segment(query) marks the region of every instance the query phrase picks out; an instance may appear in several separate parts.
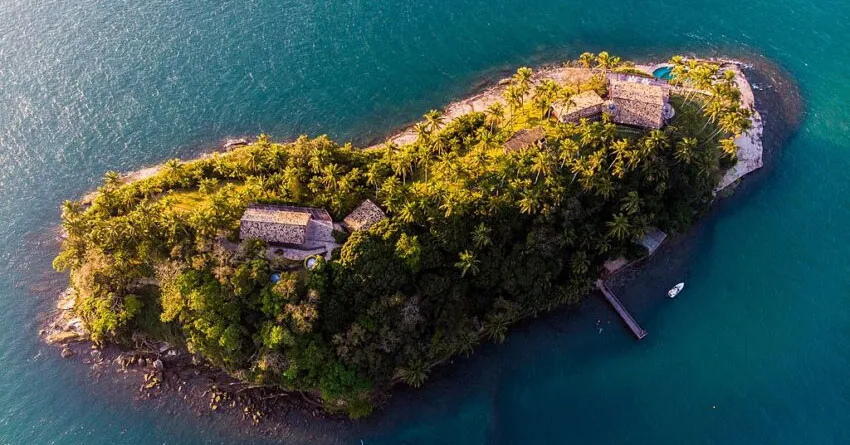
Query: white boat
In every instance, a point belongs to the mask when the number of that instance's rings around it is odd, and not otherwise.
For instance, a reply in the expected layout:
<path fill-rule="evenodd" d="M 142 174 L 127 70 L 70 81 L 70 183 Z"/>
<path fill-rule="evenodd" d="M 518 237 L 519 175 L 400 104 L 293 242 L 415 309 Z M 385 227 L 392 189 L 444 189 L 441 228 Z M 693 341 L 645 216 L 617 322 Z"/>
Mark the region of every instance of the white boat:
<path fill-rule="evenodd" d="M 684 282 L 682 282 L 677 284 L 672 288 L 668 291 L 668 294 L 669 298 L 675 298 L 681 291 L 684 287 Z"/>

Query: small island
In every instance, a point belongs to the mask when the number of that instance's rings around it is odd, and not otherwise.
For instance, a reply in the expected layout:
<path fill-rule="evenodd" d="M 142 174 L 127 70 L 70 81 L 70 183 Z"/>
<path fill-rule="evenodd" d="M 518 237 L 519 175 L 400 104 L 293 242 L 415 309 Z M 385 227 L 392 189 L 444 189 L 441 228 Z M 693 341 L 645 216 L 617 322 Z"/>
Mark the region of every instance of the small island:
<path fill-rule="evenodd" d="M 322 137 L 278 144 L 263 135 L 191 161 L 174 160 L 128 178 L 111 171 L 97 191 L 85 199 L 64 203 L 61 223 L 66 236 L 53 266 L 70 274 L 70 288 L 61 307 L 68 313 L 65 328 L 45 333 L 57 344 L 86 338 L 98 346 L 113 344 L 150 353 L 143 360 L 155 368 L 146 384 L 156 386 L 161 353 L 172 349 L 224 372 L 243 385 L 296 394 L 329 412 L 357 418 L 370 414 L 396 384 L 423 386 L 433 368 L 453 357 L 471 355 L 482 341 L 503 342 L 513 323 L 563 305 L 578 305 L 601 275 L 648 254 L 654 245 L 641 241 L 685 230 L 711 205 L 717 192 L 761 165 L 760 123 L 746 79 L 736 63 L 675 57 L 659 66 L 639 66 L 602 52 L 535 73 L 526 67 L 485 93 L 424 116 L 424 120 L 378 146 L 361 149 Z"/>

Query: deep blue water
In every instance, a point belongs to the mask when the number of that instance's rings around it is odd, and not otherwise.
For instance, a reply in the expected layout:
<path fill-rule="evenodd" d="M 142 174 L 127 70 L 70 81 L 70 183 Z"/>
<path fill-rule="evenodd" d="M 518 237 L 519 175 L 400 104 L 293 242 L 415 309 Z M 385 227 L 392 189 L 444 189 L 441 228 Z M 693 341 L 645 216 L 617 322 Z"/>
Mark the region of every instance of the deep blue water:
<path fill-rule="evenodd" d="M 60 360 L 56 350 L 37 342 L 38 315 L 50 308 L 63 279 L 48 268 L 55 247 L 48 230 L 56 224 L 60 202 L 89 190 L 107 170 L 129 170 L 177 156 L 189 156 L 230 136 L 266 132 L 280 139 L 323 132 L 341 140 L 369 140 L 459 96 L 505 69 L 574 57 L 583 51 L 607 49 L 628 58 L 666 57 L 677 52 L 766 56 L 797 78 L 807 107 L 799 132 L 777 152 L 774 166 L 716 209 L 673 254 L 661 258 L 622 296 L 651 335 L 637 343 L 595 299 L 573 317 L 560 313 L 522 325 L 503 346 L 484 346 L 470 359 L 438 372 L 426 389 L 401 392 L 383 413 L 329 438 L 344 443 L 370 443 L 838 444 L 850 442 L 850 230 L 850 124 L 850 85 L 845 81 L 850 65 L 850 3 L 842 0 L 679 0 L 568 0 L 346 1 L 264 0 L 224 1 L 0 0 L 0 353 L 0 443 L 170 444 L 231 442 L 233 433 L 180 407 L 132 401 L 132 384 L 92 383 L 85 365 Z M 675 300 L 663 299 L 663 290 L 684 278 L 688 288 Z"/>

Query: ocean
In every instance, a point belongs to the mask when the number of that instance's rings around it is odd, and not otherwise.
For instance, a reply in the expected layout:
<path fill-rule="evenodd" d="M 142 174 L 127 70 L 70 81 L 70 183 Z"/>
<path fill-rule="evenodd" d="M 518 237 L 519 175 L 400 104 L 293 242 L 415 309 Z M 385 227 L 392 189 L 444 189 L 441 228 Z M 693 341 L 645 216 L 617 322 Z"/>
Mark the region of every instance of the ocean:
<path fill-rule="evenodd" d="M 850 110 L 850 85 L 844 80 L 850 67 L 850 2 L 834 0 L 741 1 L 723 0 L 568 0 L 346 1 L 268 0 L 219 1 L 0 0 L 0 411 L 0 444 L 143 444 L 248 443 L 453 444 L 840 444 L 850 442 L 850 245 Z M 735 196 L 722 201 L 688 233 L 669 243 L 619 293 L 650 336 L 636 342 L 604 303 L 594 297 L 576 312 L 558 311 L 520 324 L 503 345 L 483 345 L 473 356 L 438 370 L 421 390 L 401 389 L 383 411 L 364 421 L 332 427 L 312 419 L 274 437 L 258 438 L 211 415 L 193 413 L 181 400 L 136 401 L 136 382 L 120 376 L 94 374 L 81 362 L 59 358 L 58 350 L 38 341 L 39 325 L 68 278 L 51 271 L 60 203 L 95 187 L 107 170 L 129 171 L 175 157 L 190 157 L 218 145 L 228 137 L 265 133 L 282 140 L 326 133 L 338 140 L 367 144 L 518 67 L 555 62 L 600 49 L 638 60 L 663 59 L 677 53 L 731 56 L 777 64 L 757 86 L 784 72 L 796 79 L 801 97 L 799 128 L 786 128 L 771 150 L 768 168 L 748 179 Z M 675 300 L 667 299 L 663 291 L 681 280 L 688 284 Z M 762 117 L 779 123 L 782 111 L 775 106 Z"/>

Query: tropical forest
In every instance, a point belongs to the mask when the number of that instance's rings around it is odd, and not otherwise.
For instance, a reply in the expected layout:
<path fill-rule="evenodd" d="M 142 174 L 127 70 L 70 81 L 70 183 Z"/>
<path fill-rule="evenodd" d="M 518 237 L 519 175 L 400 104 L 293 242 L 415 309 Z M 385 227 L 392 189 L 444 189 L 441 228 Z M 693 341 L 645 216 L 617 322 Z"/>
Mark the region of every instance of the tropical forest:
<path fill-rule="evenodd" d="M 608 113 L 567 123 L 553 116 L 552 107 L 590 90 L 605 98 L 610 73 L 636 74 L 632 64 L 606 54 L 585 54 L 567 65 L 591 72 L 586 82 L 576 85 L 536 79 L 533 69 L 520 68 L 505 85 L 503 98 L 484 110 L 447 120 L 440 111 L 429 111 L 415 127 L 416 140 L 402 145 L 391 142 L 366 149 L 336 142 L 325 136 L 277 143 L 264 134 L 249 144 L 186 161 L 170 160 L 154 175 L 131 183 L 115 172 L 108 173 L 92 200 L 64 202 L 61 222 L 66 236 L 53 267 L 69 273 L 77 312 L 95 344 L 137 345 L 146 341 L 168 341 L 243 382 L 303 394 L 332 413 L 362 418 L 381 405 L 394 385 L 423 386 L 434 368 L 457 356 L 469 356 L 484 342 L 503 342 L 515 322 L 566 305 L 580 305 L 608 259 L 620 257 L 637 259 L 647 254 L 637 241 L 655 226 L 671 234 L 686 230 L 712 202 L 719 179 L 736 161 L 736 138 L 749 130 L 750 110 L 742 107 L 733 75 L 711 62 L 673 57 L 669 101 L 676 114 L 659 130 L 616 124 Z M 264 241 L 240 238 L 240 219 L 249 204 L 276 204 L 323 208 L 337 222 L 367 198 L 379 206 L 387 216 L 366 231 L 334 232 L 341 246 L 309 269 L 299 262 L 269 257 Z M 542 131 L 540 140 L 514 151 L 504 144 L 522 130 Z"/>

